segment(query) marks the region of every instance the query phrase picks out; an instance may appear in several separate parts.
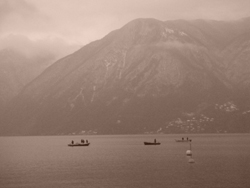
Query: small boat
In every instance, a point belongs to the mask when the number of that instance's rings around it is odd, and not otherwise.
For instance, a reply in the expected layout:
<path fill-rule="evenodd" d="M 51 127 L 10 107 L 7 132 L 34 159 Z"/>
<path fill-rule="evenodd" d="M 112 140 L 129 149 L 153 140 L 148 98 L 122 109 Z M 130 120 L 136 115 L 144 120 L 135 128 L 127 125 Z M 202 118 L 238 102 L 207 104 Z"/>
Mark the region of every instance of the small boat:
<path fill-rule="evenodd" d="M 162 143 L 158 142 L 144 142 L 144 145 L 160 145 Z"/>
<path fill-rule="evenodd" d="M 72 144 L 73 143 L 67 145 L 72 147 L 76 146 L 89 146 L 91 144 L 89 143 L 74 143 Z"/>
<path fill-rule="evenodd" d="M 176 142 L 191 142 L 193 140 L 189 139 L 175 139 Z"/>

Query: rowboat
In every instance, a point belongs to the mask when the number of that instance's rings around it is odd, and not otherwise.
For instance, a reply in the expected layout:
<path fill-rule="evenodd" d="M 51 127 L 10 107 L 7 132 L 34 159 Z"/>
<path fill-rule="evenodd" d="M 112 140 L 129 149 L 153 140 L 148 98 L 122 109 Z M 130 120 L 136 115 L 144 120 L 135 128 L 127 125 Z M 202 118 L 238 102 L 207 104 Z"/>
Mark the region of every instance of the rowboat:
<path fill-rule="evenodd" d="M 160 142 L 144 142 L 144 145 L 160 145 Z"/>
<path fill-rule="evenodd" d="M 175 139 L 176 142 L 191 142 L 193 140 L 189 139 Z"/>
<path fill-rule="evenodd" d="M 72 147 L 76 146 L 89 146 L 91 144 L 89 143 L 76 143 L 72 144 L 73 143 L 67 145 Z"/>

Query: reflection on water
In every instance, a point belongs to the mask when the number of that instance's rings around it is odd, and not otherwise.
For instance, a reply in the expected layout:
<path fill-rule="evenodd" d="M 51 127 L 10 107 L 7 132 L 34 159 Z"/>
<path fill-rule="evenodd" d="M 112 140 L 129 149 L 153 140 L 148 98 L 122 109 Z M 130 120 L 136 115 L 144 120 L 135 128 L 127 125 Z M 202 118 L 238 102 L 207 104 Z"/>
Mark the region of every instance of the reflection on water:
<path fill-rule="evenodd" d="M 249 177 L 250 171 L 250 151 L 249 147 L 250 139 L 250 135 L 246 134 L 237 134 L 229 135 L 188 135 L 192 140 L 192 156 L 196 163 L 189 163 L 190 158 L 186 155 L 186 151 L 190 148 L 189 143 L 178 143 L 174 140 L 187 135 L 141 135 L 107 136 L 65 136 L 43 137 L 0 137 L 0 187 L 8 188 L 23 187 L 27 188 L 44 187 L 60 187 L 64 188 L 79 187 L 83 187 L 94 188 L 98 187 L 107 188 L 117 187 L 128 188 L 161 188 L 165 187 L 178 188 L 202 188 L 221 187 L 223 188 L 250 187 L 250 181 Z M 87 147 L 68 147 L 67 144 L 74 140 L 80 142 L 81 139 L 88 139 L 91 144 Z M 152 141 L 155 137 L 162 145 L 152 146 L 144 146 L 143 141 Z"/>

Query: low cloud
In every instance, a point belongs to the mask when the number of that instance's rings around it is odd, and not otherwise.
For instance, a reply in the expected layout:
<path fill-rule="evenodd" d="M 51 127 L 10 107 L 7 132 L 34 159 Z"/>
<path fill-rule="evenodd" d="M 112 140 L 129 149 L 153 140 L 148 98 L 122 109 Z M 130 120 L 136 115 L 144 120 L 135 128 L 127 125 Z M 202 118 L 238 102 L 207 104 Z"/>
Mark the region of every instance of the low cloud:
<path fill-rule="evenodd" d="M 180 49 L 180 48 L 184 49 L 197 50 L 204 49 L 204 47 L 198 46 L 196 44 L 188 43 L 184 43 L 177 41 L 167 41 L 165 42 L 160 42 L 156 44 L 156 47 L 169 49 L 174 48 Z"/>
<path fill-rule="evenodd" d="M 80 48 L 80 46 L 79 45 L 71 44 L 67 43 L 67 42 L 60 38 L 49 38 L 49 37 L 37 40 L 34 41 L 23 35 L 18 35 L 10 34 L 10 35 L 0 38 L 0 50 L 7 49 L 11 49 L 19 52 L 26 56 L 26 57 L 31 58 L 38 56 L 42 56 L 51 55 L 55 57 L 55 59 L 58 59 L 71 53 L 72 53 Z"/>
<path fill-rule="evenodd" d="M 32 1 L 22 0 L 0 0 L 0 50 L 7 49 L 11 49 L 17 51 L 30 58 L 37 56 L 46 56 L 48 55 L 58 59 L 75 51 L 80 48 L 80 44 L 70 43 L 59 34 L 53 32 L 51 25 L 53 25 L 50 17 L 41 11 L 38 6 L 32 3 Z"/>

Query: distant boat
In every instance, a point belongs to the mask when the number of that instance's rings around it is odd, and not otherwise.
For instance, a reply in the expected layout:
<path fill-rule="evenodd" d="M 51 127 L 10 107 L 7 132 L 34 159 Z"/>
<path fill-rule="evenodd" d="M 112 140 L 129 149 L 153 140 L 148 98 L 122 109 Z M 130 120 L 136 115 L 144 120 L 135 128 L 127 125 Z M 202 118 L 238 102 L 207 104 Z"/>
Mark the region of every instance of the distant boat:
<path fill-rule="evenodd" d="M 157 142 L 155 138 L 154 141 L 155 142 L 144 142 L 144 145 L 160 145 L 160 142 Z"/>
<path fill-rule="evenodd" d="M 67 145 L 72 147 L 76 146 L 89 146 L 91 144 L 89 143 L 74 143 L 72 144 L 73 143 Z"/>
<path fill-rule="evenodd" d="M 158 142 L 144 142 L 144 145 L 160 145 L 162 143 Z"/>
<path fill-rule="evenodd" d="M 175 139 L 176 142 L 191 142 L 193 140 L 189 139 Z"/>

